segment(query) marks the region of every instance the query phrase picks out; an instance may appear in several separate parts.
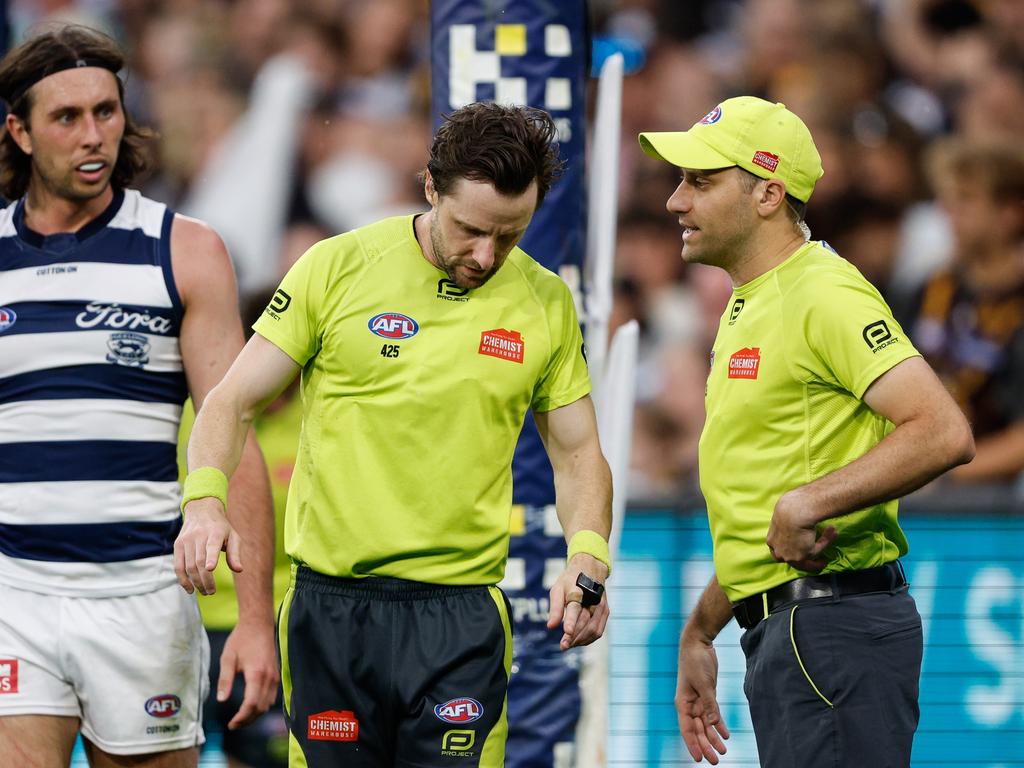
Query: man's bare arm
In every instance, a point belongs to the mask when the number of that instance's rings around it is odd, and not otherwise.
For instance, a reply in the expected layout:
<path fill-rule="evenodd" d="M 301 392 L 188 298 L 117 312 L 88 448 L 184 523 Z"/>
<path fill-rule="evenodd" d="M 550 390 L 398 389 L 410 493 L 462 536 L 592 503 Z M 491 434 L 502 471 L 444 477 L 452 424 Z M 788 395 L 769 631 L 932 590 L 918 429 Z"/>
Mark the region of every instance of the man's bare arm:
<path fill-rule="evenodd" d="M 729 738 L 729 731 L 722 719 L 717 700 L 718 659 L 712 642 L 732 618 L 731 605 L 717 579 L 713 577 L 699 599 L 680 635 L 675 703 L 679 728 L 687 748 L 696 763 L 705 758 L 713 765 L 718 763 L 719 756 L 727 752 L 723 741 Z"/>
<path fill-rule="evenodd" d="M 828 526 L 819 536 L 816 532 L 817 523 L 902 496 L 922 486 L 952 467 L 970 461 L 974 454 L 974 443 L 970 428 L 961 411 L 923 358 L 914 357 L 901 362 L 879 377 L 865 392 L 864 401 L 871 409 L 894 423 L 895 429 L 868 452 L 850 464 L 783 495 L 777 503 L 767 538 L 768 545 L 777 561 L 784 561 L 801 570 L 816 571 L 825 566 L 820 554 L 837 537 L 834 528 Z"/>
<path fill-rule="evenodd" d="M 257 334 L 251 338 L 221 381 L 209 394 L 194 424 L 188 448 L 189 471 L 202 467 L 215 467 L 230 478 L 240 464 L 247 433 L 254 419 L 297 375 L 300 366 L 274 345 Z M 229 566 L 238 559 L 238 534 L 229 524 L 222 506 L 213 496 L 190 501 L 185 508 L 186 525 L 191 532 L 180 553 L 176 552 L 176 567 L 184 587 L 194 586 L 207 593 L 213 585 L 212 571 L 216 566 L 221 549 L 227 548 Z"/>
<path fill-rule="evenodd" d="M 601 450 L 592 398 L 587 396 L 571 404 L 546 413 L 535 413 L 535 418 L 554 470 L 557 513 L 567 540 L 581 530 L 592 530 L 608 541 L 611 527 L 611 473 Z M 589 644 L 602 635 L 608 619 L 608 605 L 606 597 L 593 610 L 583 610 L 580 602 L 583 594 L 575 582 L 581 572 L 602 584 L 608 577 L 608 569 L 604 563 L 585 553 L 575 555 L 551 591 L 548 626 L 553 628 L 561 623 L 565 632 L 560 644 L 563 650 L 572 646 Z"/>

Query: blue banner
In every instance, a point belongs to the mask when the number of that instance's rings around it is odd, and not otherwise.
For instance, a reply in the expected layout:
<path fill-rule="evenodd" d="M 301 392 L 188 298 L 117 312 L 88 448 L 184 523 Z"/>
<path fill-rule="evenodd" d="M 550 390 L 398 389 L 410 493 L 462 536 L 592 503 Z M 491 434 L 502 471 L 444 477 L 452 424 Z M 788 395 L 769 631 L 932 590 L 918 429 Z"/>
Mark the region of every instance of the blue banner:
<path fill-rule="evenodd" d="M 920 691 L 921 716 L 912 754 L 912 768 L 953 764 L 997 768 L 1019 765 L 1024 753 L 1024 558 L 1024 517 L 986 517 L 966 512 L 958 517 L 901 514 L 900 522 L 910 541 L 910 552 L 903 562 L 923 624 L 925 646 Z M 615 578 L 615 607 L 607 635 L 611 639 L 609 764 L 629 768 L 677 767 L 692 761 L 684 752 L 673 705 L 677 667 L 677 645 L 679 631 L 713 572 L 707 517 L 702 509 L 683 514 L 670 510 L 630 511 L 626 518 Z M 724 720 L 732 733 L 721 767 L 757 765 L 756 746 L 743 689 L 745 661 L 739 645 L 740 628 L 731 621 L 715 641 L 719 660 L 718 698 Z"/>
<path fill-rule="evenodd" d="M 558 126 L 561 155 L 566 164 L 565 172 L 547 196 L 520 245 L 533 258 L 562 277 L 579 297 L 585 241 L 585 103 L 590 47 L 586 0 L 434 0 L 431 4 L 432 110 L 436 126 L 443 115 L 476 100 L 535 106 L 549 111 Z M 550 467 L 532 419 L 528 418 L 513 462 L 515 503 L 538 505 L 554 503 L 554 491 Z"/>
<path fill-rule="evenodd" d="M 8 0 L 0 0 L 0 57 L 6 53 L 12 42 L 10 39 L 10 28 L 8 18 Z"/>

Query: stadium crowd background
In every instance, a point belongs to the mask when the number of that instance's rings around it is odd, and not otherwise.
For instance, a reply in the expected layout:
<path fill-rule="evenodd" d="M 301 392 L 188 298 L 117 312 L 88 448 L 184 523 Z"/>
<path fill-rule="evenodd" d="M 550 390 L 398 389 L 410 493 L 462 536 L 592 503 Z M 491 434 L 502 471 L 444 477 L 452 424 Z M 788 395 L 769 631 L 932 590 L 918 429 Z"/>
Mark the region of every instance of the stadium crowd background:
<path fill-rule="evenodd" d="M 619 226 L 613 325 L 635 316 L 643 329 L 631 497 L 664 497 L 695 490 L 696 443 L 701 429 L 707 354 L 730 286 L 721 271 L 681 264 L 677 229 L 663 208 L 674 170 L 643 157 L 635 142 L 636 132 L 687 127 L 725 96 L 748 92 L 784 102 L 805 118 L 818 142 L 826 170 L 807 217 L 815 238 L 827 239 L 881 290 L 912 337 L 922 286 L 944 266 L 970 260 L 987 205 L 974 173 L 959 177 L 942 158 L 990 146 L 1005 177 L 1003 194 L 1016 195 L 1017 227 L 1000 284 L 1019 300 L 998 305 L 1011 329 L 1001 343 L 1022 347 L 1024 234 L 1020 170 L 1024 119 L 1024 5 L 1014 0 L 593 0 L 594 32 L 643 51 L 642 62 L 624 83 Z M 263 291 L 315 240 L 386 215 L 423 207 L 416 176 L 430 137 L 428 1 L 413 0 L 10 0 L 12 37 L 49 20 L 74 20 L 110 31 L 130 52 L 127 99 L 134 114 L 157 131 L 154 172 L 141 185 L 145 193 L 211 222 L 224 236 L 236 260 L 243 295 Z M 994 387 L 981 396 L 996 413 L 991 430 L 1022 421 Z M 1011 488 L 1024 463 L 1024 450 L 1016 471 L 976 480 Z M 998 370 L 1004 387 L 1021 380 L 1022 370 Z M 1004 367 L 1024 367 L 1021 350 Z"/>
<path fill-rule="evenodd" d="M 731 286 L 721 270 L 681 264 L 679 230 L 663 206 L 677 179 L 672 168 L 641 155 L 635 136 L 640 131 L 685 129 L 725 97 L 748 92 L 784 102 L 806 120 L 820 148 L 826 172 L 809 205 L 808 222 L 816 239 L 827 239 L 880 289 L 917 345 L 933 340 L 936 322 L 971 328 L 979 315 L 987 317 L 988 344 L 969 335 L 958 352 L 931 359 L 953 387 L 969 385 L 979 446 L 989 437 L 1004 465 L 986 477 L 953 476 L 922 492 L 925 506 L 951 501 L 961 514 L 1024 499 L 1024 110 L 1024 2 L 1011 0 L 590 0 L 595 33 L 634 53 L 624 87 L 614 325 L 637 317 L 642 331 L 630 496 L 639 502 L 667 501 L 673 515 L 695 498 L 697 442 L 703 421 L 703 399 L 708 353 Z M 140 186 L 145 194 L 210 222 L 223 235 L 236 261 L 244 305 L 261 300 L 295 259 L 316 240 L 390 214 L 424 209 L 417 176 L 430 139 L 429 1 L 410 0 L 6 0 L 13 43 L 46 21 L 73 21 L 108 30 L 129 52 L 127 102 L 139 122 L 155 128 L 154 169 Z M 623 626 L 638 633 L 647 613 L 662 615 L 643 671 L 617 661 L 635 680 L 637 700 L 659 701 L 664 742 L 678 752 L 671 698 L 680 591 L 664 586 L 657 611 L 644 599 L 622 609 Z M 932 312 L 931 323 L 917 323 L 922 294 L 950 268 L 952 284 L 982 273 L 986 296 Z M 706 528 L 700 513 L 668 534 L 662 527 L 648 533 L 661 542 L 690 542 L 689 527 Z M 654 595 L 647 570 L 632 582 L 623 570 L 622 586 L 632 596 Z M 975 532 L 957 528 L 948 538 L 982 536 L 985 522 Z M 615 737 L 628 749 L 639 749 L 639 735 Z M 672 562 L 663 583 L 677 584 L 678 563 Z M 958 648 L 944 648 L 933 659 L 936 667 Z M 967 554 L 985 561 L 995 550 L 983 548 Z M 979 252 L 1003 254 L 972 266 Z M 962 657 L 950 656 L 960 677 Z M 1011 545 L 1003 561 L 1020 557 Z M 957 364 L 964 355 L 978 367 Z M 628 647 L 623 658 L 643 656 Z M 931 731 L 921 741 L 942 741 Z"/>
<path fill-rule="evenodd" d="M 943 480 L 948 484 L 980 484 L 1019 496 L 1024 458 L 1024 366 L 1024 159 L 1024 3 L 1008 0 L 593 0 L 594 31 L 644 55 L 624 83 L 619 222 L 613 326 L 635 316 L 643 329 L 630 496 L 658 499 L 695 491 L 696 446 L 702 422 L 707 355 L 730 287 L 722 271 L 682 264 L 678 229 L 663 208 L 675 171 L 641 155 L 634 136 L 641 130 L 681 130 L 727 96 L 748 92 L 783 102 L 803 117 L 817 139 L 826 172 L 811 201 L 807 218 L 815 238 L 829 241 L 879 288 L 917 344 L 929 329 L 917 321 L 921 295 L 930 279 L 952 265 L 953 282 L 968 280 L 970 260 L 985 249 L 1005 254 L 982 268 L 984 286 L 959 314 L 999 314 L 986 349 L 989 372 L 961 371 L 962 360 L 946 360 L 943 370 L 952 387 L 971 386 L 969 409 L 989 414 L 979 438 L 1000 437 L 1004 462 L 997 471 Z M 33 26 L 53 20 L 82 22 L 111 32 L 129 51 L 128 102 L 138 120 L 155 128 L 154 170 L 141 185 L 144 193 L 212 223 L 222 233 L 236 261 L 243 297 L 265 291 L 313 241 L 387 215 L 423 208 L 417 176 L 430 137 L 429 3 L 421 0 L 9 0 L 12 39 L 18 41 Z M 992 244 L 996 229 L 1006 242 Z"/>

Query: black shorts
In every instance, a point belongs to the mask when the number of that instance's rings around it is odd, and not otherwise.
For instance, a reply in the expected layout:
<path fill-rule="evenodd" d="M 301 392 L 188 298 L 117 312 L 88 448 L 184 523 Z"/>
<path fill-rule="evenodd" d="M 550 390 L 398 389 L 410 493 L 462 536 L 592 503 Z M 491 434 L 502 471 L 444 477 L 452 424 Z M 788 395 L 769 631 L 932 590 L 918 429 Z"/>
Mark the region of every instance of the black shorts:
<path fill-rule="evenodd" d="M 346 579 L 327 577 L 300 566 L 281 607 L 278 629 L 286 716 L 290 732 L 290 766 L 365 768 L 431 768 L 448 765 L 464 768 L 498 768 L 503 765 L 507 732 L 506 693 L 512 655 L 510 613 L 504 595 L 496 587 L 434 585 L 388 578 Z"/>

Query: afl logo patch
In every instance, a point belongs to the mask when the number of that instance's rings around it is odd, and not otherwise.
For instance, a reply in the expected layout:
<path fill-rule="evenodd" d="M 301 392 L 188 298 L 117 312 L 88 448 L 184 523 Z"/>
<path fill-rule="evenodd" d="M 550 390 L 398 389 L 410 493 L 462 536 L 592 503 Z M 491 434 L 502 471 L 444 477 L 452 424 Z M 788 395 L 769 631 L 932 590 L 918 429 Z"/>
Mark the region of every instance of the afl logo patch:
<path fill-rule="evenodd" d="M 145 702 L 145 710 L 150 716 L 158 718 L 167 718 L 177 715 L 181 708 L 181 702 L 178 696 L 171 694 L 165 694 L 152 697 Z"/>
<path fill-rule="evenodd" d="M 718 122 L 722 116 L 721 104 L 712 110 L 699 121 L 699 124 L 704 125 L 710 125 Z"/>
<path fill-rule="evenodd" d="M 7 307 L 0 307 L 0 334 L 13 326 L 17 319 L 16 313 L 11 309 Z"/>
<path fill-rule="evenodd" d="M 419 329 L 418 323 L 410 317 L 399 313 L 389 312 L 376 315 L 369 320 L 368 327 L 374 334 L 387 339 L 406 339 L 416 335 Z"/>
<path fill-rule="evenodd" d="M 444 722 L 462 724 L 476 721 L 483 715 L 484 709 L 480 702 L 472 698 L 456 698 L 435 706 L 434 711 L 436 716 Z"/>

